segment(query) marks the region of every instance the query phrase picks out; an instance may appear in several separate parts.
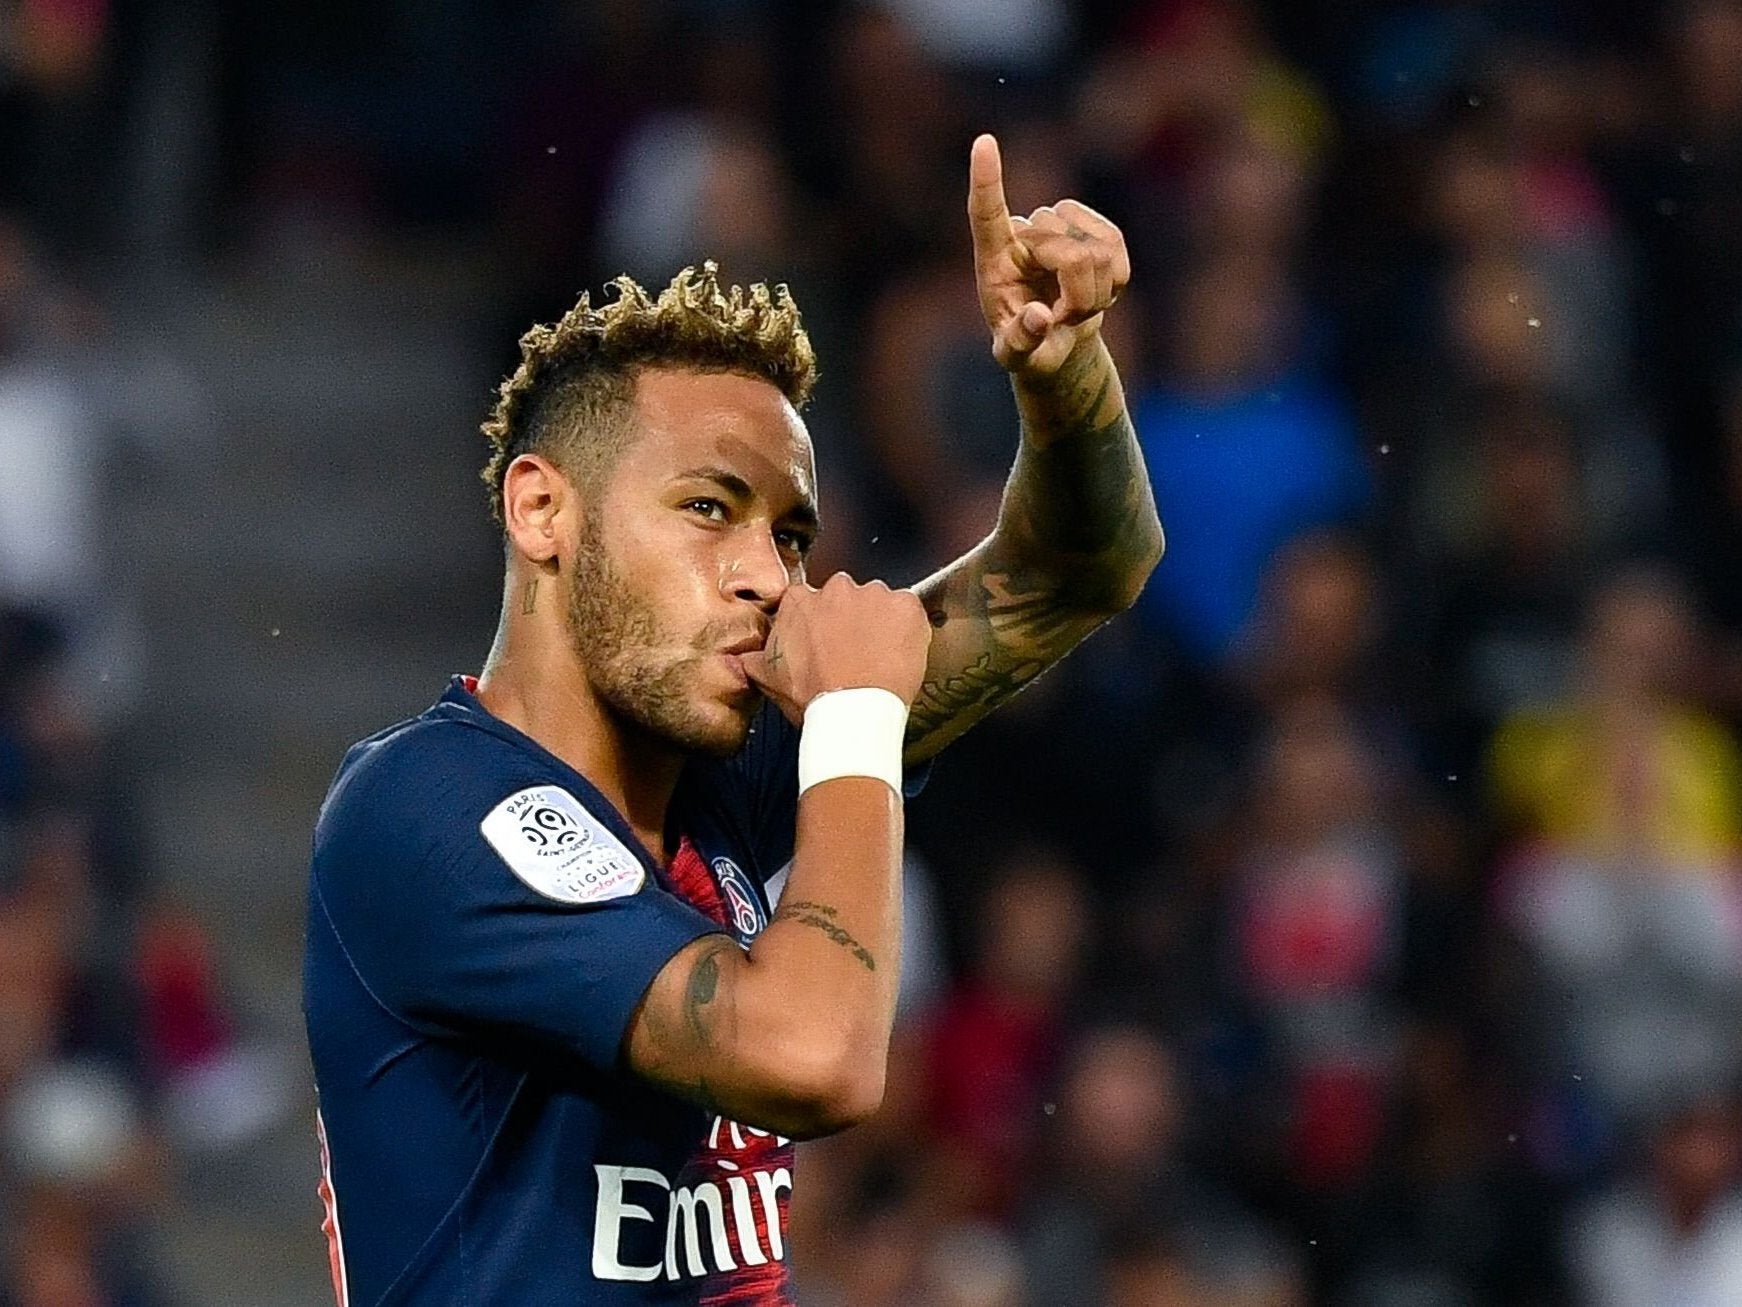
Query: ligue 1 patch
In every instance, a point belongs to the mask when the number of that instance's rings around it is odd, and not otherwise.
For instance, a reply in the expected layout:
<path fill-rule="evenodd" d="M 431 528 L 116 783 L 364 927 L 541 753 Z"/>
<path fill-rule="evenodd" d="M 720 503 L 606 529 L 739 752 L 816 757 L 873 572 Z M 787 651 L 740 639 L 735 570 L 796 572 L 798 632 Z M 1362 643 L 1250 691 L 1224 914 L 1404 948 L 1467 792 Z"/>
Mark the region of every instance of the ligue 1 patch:
<path fill-rule="evenodd" d="M 711 866 L 732 919 L 732 924 L 739 936 L 747 938 L 753 936 L 766 924 L 761 906 L 745 874 L 729 857 L 716 857 Z"/>
<path fill-rule="evenodd" d="M 480 830 L 516 877 L 536 893 L 558 902 L 577 905 L 596 903 L 636 893 L 647 879 L 640 860 L 569 792 L 557 786 L 537 786 L 519 791 L 500 802 L 480 823 Z"/>

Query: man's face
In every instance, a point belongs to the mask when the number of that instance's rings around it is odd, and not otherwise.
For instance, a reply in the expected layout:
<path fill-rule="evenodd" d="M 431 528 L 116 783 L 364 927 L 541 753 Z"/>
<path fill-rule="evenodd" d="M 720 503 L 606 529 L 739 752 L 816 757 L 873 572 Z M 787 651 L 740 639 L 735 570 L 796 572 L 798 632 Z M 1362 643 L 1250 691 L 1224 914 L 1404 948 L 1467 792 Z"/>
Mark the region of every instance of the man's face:
<path fill-rule="evenodd" d="M 794 408 L 771 383 L 738 375 L 648 369 L 638 379 L 632 432 L 604 484 L 582 514 L 568 614 L 571 638 L 596 693 L 618 716 L 686 750 L 727 757 L 742 747 L 760 696 L 745 676 L 737 655 L 762 645 L 781 595 L 804 578 L 804 557 L 816 532 L 814 460 L 808 436 Z"/>

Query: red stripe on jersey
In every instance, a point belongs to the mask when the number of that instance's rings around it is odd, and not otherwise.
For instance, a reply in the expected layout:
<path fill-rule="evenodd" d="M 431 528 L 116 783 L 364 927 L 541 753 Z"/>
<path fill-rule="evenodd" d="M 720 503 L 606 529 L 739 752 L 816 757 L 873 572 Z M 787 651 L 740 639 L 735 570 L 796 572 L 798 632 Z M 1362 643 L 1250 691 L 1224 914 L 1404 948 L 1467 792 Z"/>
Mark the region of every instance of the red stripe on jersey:
<path fill-rule="evenodd" d="M 666 871 L 676 893 L 722 927 L 730 926 L 726 906 L 717 882 L 687 835 L 681 838 L 679 847 Z"/>
<path fill-rule="evenodd" d="M 330 1152 L 323 1120 L 317 1110 L 316 1121 L 320 1156 L 321 1178 L 318 1184 L 318 1192 L 324 1211 L 321 1228 L 328 1241 L 329 1265 L 337 1307 L 349 1307 L 348 1284 L 345 1268 L 336 1194 L 332 1179 Z"/>
<path fill-rule="evenodd" d="M 702 1285 L 702 1307 L 781 1307 L 792 1303 L 784 1242 L 795 1154 L 791 1141 L 716 1116 L 698 1151 L 677 1181 L 680 1190 L 711 1183 L 727 1196 L 726 1217 L 732 1228 L 726 1245 L 734 1251 L 735 1269 L 711 1273 Z M 730 928 L 728 909 L 716 878 L 686 835 L 666 871 L 676 893 L 721 926 Z M 740 1212 L 750 1218 L 740 1226 Z"/>

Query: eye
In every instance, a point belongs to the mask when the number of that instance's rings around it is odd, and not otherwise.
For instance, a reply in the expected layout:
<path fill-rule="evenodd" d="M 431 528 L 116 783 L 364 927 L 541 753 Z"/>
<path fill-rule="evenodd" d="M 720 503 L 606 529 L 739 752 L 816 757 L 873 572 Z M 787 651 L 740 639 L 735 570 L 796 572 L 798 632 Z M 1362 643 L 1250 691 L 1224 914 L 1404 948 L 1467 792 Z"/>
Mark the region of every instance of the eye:
<path fill-rule="evenodd" d="M 710 521 L 723 522 L 727 520 L 727 508 L 720 500 L 708 498 L 698 498 L 687 501 L 679 506 L 683 510 L 696 513 Z"/>
<path fill-rule="evenodd" d="M 787 529 L 777 531 L 774 537 L 777 545 L 780 549 L 792 552 L 801 558 L 808 554 L 814 543 L 813 537 L 807 532 L 797 530 Z"/>

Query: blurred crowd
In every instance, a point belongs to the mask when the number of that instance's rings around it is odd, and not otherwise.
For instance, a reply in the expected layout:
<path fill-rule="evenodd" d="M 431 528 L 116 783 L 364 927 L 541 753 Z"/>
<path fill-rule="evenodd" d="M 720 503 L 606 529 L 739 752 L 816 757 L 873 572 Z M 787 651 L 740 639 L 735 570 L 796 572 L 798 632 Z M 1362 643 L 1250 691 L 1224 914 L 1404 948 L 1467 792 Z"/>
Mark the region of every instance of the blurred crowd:
<path fill-rule="evenodd" d="M 360 3 L 344 24 L 286 7 L 4 0 L 0 12 L 0 1099 L 7 1128 L 2 1304 L 47 1307 L 145 1303 L 136 1239 L 156 1203 L 154 1153 L 249 1127 L 213 945 L 194 918 L 161 902 L 127 825 L 126 710 L 89 684 L 107 635 L 89 536 L 105 446 L 85 431 L 127 421 L 91 356 L 108 277 L 149 255 L 222 270 L 299 224 L 460 251 L 492 289 L 467 326 L 501 343 L 621 270 L 653 283 L 707 255 L 732 279 L 789 281 L 817 341 L 824 377 L 811 412 L 829 524 L 818 566 L 913 580 L 987 530 L 1013 450 L 1015 412 L 974 301 L 964 210 L 966 143 L 999 132 L 1013 209 L 1078 195 L 1122 225 L 1137 271 L 1107 323 L 1153 478 L 1170 548 L 1136 610 L 948 753 L 910 817 L 908 977 L 884 1112 L 872 1125 L 803 1150 L 789 1246 L 810 1307 L 1722 1307 L 1742 1301 L 1742 440 L 1742 0 L 1324 0 L 721 0 Z M 181 20 L 210 53 L 199 204 L 130 207 L 124 143 L 153 102 L 150 53 Z"/>
<path fill-rule="evenodd" d="M 126 614 L 102 560 L 103 513 L 120 434 L 133 428 L 131 409 L 114 394 L 118 361 L 109 355 L 98 307 L 56 276 L 23 214 L 0 216 L 0 1222 L 0 1303 L 8 1307 L 167 1307 L 178 1300 L 153 1271 L 151 1221 L 168 1199 L 177 1162 L 197 1159 L 251 1137 L 290 1100 L 270 1059 L 234 1023 L 208 925 L 159 888 L 139 819 L 128 682 L 139 670 Z"/>

